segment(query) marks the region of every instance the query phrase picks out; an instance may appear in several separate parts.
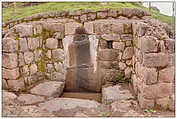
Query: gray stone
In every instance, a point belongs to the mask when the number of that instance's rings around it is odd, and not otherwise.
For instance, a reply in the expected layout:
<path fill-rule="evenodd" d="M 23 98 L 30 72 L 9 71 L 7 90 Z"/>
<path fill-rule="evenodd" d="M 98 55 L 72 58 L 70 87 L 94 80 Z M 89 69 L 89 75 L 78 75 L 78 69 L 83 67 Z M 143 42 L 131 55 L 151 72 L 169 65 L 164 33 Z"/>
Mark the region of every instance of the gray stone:
<path fill-rule="evenodd" d="M 98 53 L 99 59 L 103 61 L 111 61 L 116 60 L 116 59 L 118 55 L 116 51 L 111 49 L 101 49 Z"/>
<path fill-rule="evenodd" d="M 31 64 L 30 69 L 30 73 L 31 75 L 37 73 L 37 65 L 35 64 Z"/>
<path fill-rule="evenodd" d="M 2 93 L 2 98 L 4 103 L 5 99 L 6 101 L 10 99 L 16 99 L 17 97 L 14 93 L 3 90 Z"/>
<path fill-rule="evenodd" d="M 84 25 L 84 27 L 87 33 L 92 34 L 94 33 L 93 24 L 92 22 L 85 22 Z"/>
<path fill-rule="evenodd" d="M 39 37 L 35 38 L 30 38 L 26 39 L 28 40 L 28 45 L 29 49 L 33 50 L 39 47 Z"/>
<path fill-rule="evenodd" d="M 22 37 L 28 37 L 33 35 L 33 26 L 32 25 L 22 24 L 18 24 L 20 25 L 16 25 L 15 28 L 17 33 L 19 33 L 19 36 Z"/>
<path fill-rule="evenodd" d="M 163 82 L 170 83 L 175 81 L 175 70 L 174 66 L 172 67 L 168 67 L 159 71 L 159 75 L 158 78 L 159 82 Z M 167 74 L 168 74 L 168 75 L 167 76 Z"/>
<path fill-rule="evenodd" d="M 2 78 L 7 79 L 14 79 L 18 78 L 19 74 L 19 68 L 9 69 L 2 68 Z"/>
<path fill-rule="evenodd" d="M 87 15 L 87 19 L 90 20 L 95 20 L 96 18 L 96 13 L 88 13 Z"/>
<path fill-rule="evenodd" d="M 82 24 L 74 22 L 69 22 L 71 23 L 66 23 L 65 26 L 65 35 L 74 34 L 76 29 L 77 28 L 82 26 Z"/>
<path fill-rule="evenodd" d="M 80 16 L 80 21 L 83 23 L 87 21 L 87 15 L 85 14 Z"/>
<path fill-rule="evenodd" d="M 25 76 L 29 75 L 29 71 L 30 71 L 28 67 L 28 65 L 26 65 L 21 68 L 21 73 Z"/>
<path fill-rule="evenodd" d="M 35 49 L 34 54 L 35 61 L 40 61 L 42 56 L 42 51 L 40 50 L 36 50 Z"/>
<path fill-rule="evenodd" d="M 126 64 L 122 62 L 119 62 L 119 69 L 121 70 L 125 70 L 126 66 Z"/>
<path fill-rule="evenodd" d="M 18 60 L 19 66 L 23 66 L 25 64 L 24 59 L 24 57 L 22 53 L 19 53 L 18 58 Z"/>
<path fill-rule="evenodd" d="M 163 40 L 165 41 L 165 46 L 166 48 L 168 53 L 175 53 L 175 40 L 171 39 L 167 39 Z"/>
<path fill-rule="evenodd" d="M 133 38 L 132 34 L 122 34 L 121 37 L 122 40 L 125 41 L 129 41 L 133 40 Z"/>
<path fill-rule="evenodd" d="M 63 49 L 55 49 L 57 50 L 52 50 L 52 54 L 54 59 L 62 61 L 64 60 L 64 53 Z"/>
<path fill-rule="evenodd" d="M 108 14 L 107 12 L 97 12 L 97 18 L 102 18 L 100 19 L 105 18 L 106 18 Z"/>
<path fill-rule="evenodd" d="M 46 54 L 47 58 L 51 59 L 52 55 L 51 50 L 48 50 Z"/>
<path fill-rule="evenodd" d="M 64 83 L 62 82 L 52 81 L 48 81 L 50 82 L 44 82 L 39 84 L 30 90 L 31 94 L 43 95 L 44 96 L 57 97 L 61 95 L 63 91 L 64 87 Z"/>
<path fill-rule="evenodd" d="M 113 42 L 113 48 L 116 49 L 123 51 L 125 46 L 124 42 Z"/>
<path fill-rule="evenodd" d="M 24 80 L 25 79 L 21 78 L 17 80 L 8 80 L 8 88 L 14 91 L 19 91 L 25 87 Z"/>
<path fill-rule="evenodd" d="M 46 41 L 46 47 L 52 49 L 56 49 L 58 46 L 58 40 L 53 38 L 48 38 Z"/>
<path fill-rule="evenodd" d="M 120 88 L 122 87 L 119 85 L 113 85 L 115 86 L 103 87 L 102 90 L 102 102 L 107 103 L 105 104 L 111 103 L 118 100 L 126 100 L 130 98 L 134 98 L 133 97 L 129 90 L 124 90 L 126 89 L 122 90 Z"/>
<path fill-rule="evenodd" d="M 64 24 L 60 23 L 44 23 L 43 25 L 43 29 L 47 31 L 54 32 L 52 33 L 57 32 L 64 32 Z"/>
<path fill-rule="evenodd" d="M 127 47 L 124 52 L 123 55 L 122 59 L 123 58 L 124 59 L 128 59 L 132 58 L 134 51 L 133 52 L 133 47 Z"/>
<path fill-rule="evenodd" d="M 118 33 L 119 34 L 123 33 L 124 29 L 123 24 L 121 23 L 114 23 L 112 26 L 112 32 L 114 33 Z"/>
<path fill-rule="evenodd" d="M 138 96 L 139 104 L 142 109 L 153 108 L 155 103 L 154 100 L 155 99 L 146 99 L 139 94 Z"/>
<path fill-rule="evenodd" d="M 107 21 L 108 22 L 104 21 L 98 21 L 94 23 L 95 29 L 95 33 L 98 34 L 107 34 L 111 32 L 111 24 Z"/>
<path fill-rule="evenodd" d="M 132 46 L 132 42 L 130 41 L 126 41 L 126 46 Z"/>
<path fill-rule="evenodd" d="M 101 36 L 104 40 L 109 41 L 119 41 L 120 39 L 120 35 L 116 34 L 104 34 Z"/>
<path fill-rule="evenodd" d="M 31 63 L 34 59 L 33 53 L 31 52 L 25 52 L 24 55 L 25 63 L 27 64 Z"/>
<path fill-rule="evenodd" d="M 20 51 L 24 52 L 27 51 L 28 51 L 27 41 L 26 38 L 19 38 L 20 42 Z"/>
<path fill-rule="evenodd" d="M 18 41 L 11 38 L 3 38 L 2 41 L 2 51 L 5 52 L 16 52 L 18 49 Z"/>
<path fill-rule="evenodd" d="M 50 112 L 53 112 L 58 111 L 62 109 L 63 110 L 67 110 L 71 109 L 70 110 L 74 109 L 78 107 L 90 109 L 93 108 L 97 108 L 100 104 L 98 102 L 90 100 L 82 99 L 66 98 L 54 98 L 56 99 L 48 100 L 50 101 L 44 103 L 40 103 L 39 106 L 42 109 L 44 109 Z"/>
<path fill-rule="evenodd" d="M 60 81 L 60 82 L 64 82 L 65 80 L 64 74 L 58 72 L 54 72 L 50 75 L 52 75 L 51 80 Z"/>
<path fill-rule="evenodd" d="M 53 64 L 47 64 L 47 72 L 53 72 L 54 70 Z"/>
<path fill-rule="evenodd" d="M 63 73 L 64 73 L 64 67 L 62 63 L 58 62 L 59 63 L 54 63 L 55 70 L 58 72 Z"/>
<path fill-rule="evenodd" d="M 34 95 L 28 94 L 20 94 L 17 99 L 18 100 L 25 104 L 31 104 L 38 103 L 42 101 L 44 101 L 44 97 Z"/>
<path fill-rule="evenodd" d="M 169 62 L 168 57 L 168 55 L 163 53 L 148 53 L 150 54 L 145 54 L 143 57 L 143 65 L 147 67 L 162 67 L 167 66 Z"/>
<path fill-rule="evenodd" d="M 131 76 L 131 68 L 129 67 L 128 66 L 125 70 L 125 78 L 130 78 Z"/>
<path fill-rule="evenodd" d="M 17 55 L 16 53 L 3 53 L 2 56 L 2 67 L 6 68 L 10 68 L 10 69 L 14 68 L 18 66 L 18 62 Z"/>
<path fill-rule="evenodd" d="M 122 11 L 122 15 L 126 17 L 130 17 L 134 14 L 133 13 L 132 9 L 128 8 L 123 8 Z"/>
<path fill-rule="evenodd" d="M 109 10 L 108 11 L 108 16 L 113 17 L 117 17 L 117 10 L 111 9 Z"/>

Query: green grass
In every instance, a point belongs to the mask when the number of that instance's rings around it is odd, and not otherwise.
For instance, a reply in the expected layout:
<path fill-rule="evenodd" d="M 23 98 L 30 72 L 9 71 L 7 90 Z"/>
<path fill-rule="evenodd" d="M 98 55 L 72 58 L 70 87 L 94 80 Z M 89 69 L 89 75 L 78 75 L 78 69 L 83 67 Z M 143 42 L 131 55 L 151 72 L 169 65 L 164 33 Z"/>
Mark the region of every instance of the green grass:
<path fill-rule="evenodd" d="M 43 4 L 36 6 L 22 7 L 22 6 L 24 3 L 17 2 L 16 13 L 17 14 L 13 15 L 12 7 L 9 7 L 2 10 L 2 18 L 3 22 L 4 22 L 15 19 L 33 15 L 34 14 L 46 12 L 59 10 L 59 11 L 63 10 L 70 11 L 79 9 L 83 9 L 98 10 L 108 8 L 117 9 L 121 9 L 126 7 L 127 8 L 139 8 L 144 10 L 148 10 L 148 9 L 144 7 L 140 4 L 135 2 L 109 2 L 108 4 L 104 5 L 102 5 L 98 2 L 52 2 Z M 153 18 L 160 20 L 162 22 L 167 23 L 170 27 L 171 29 L 174 25 L 173 24 L 172 17 L 158 13 L 157 11 L 152 11 L 152 14 Z"/>

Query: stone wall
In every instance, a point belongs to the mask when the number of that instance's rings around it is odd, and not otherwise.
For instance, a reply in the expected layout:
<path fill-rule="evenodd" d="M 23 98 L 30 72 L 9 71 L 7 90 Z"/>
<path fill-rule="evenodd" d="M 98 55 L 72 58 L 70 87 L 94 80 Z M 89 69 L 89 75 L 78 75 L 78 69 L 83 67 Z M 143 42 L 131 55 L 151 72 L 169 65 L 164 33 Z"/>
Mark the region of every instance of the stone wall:
<path fill-rule="evenodd" d="M 100 85 L 111 83 L 115 83 L 131 79 L 134 90 L 138 98 L 139 103 L 142 108 L 152 107 L 159 105 L 165 108 L 171 108 L 172 102 L 174 102 L 174 51 L 174 41 L 170 39 L 167 33 L 168 26 L 165 24 L 160 23 L 156 20 L 152 19 L 150 14 L 148 12 L 137 9 L 128 9 L 126 8 L 122 10 L 114 10 L 110 9 L 98 11 L 80 10 L 69 12 L 64 11 L 62 12 L 54 12 L 39 14 L 5 23 L 3 23 L 3 35 L 2 48 L 3 52 L 2 56 L 3 88 L 10 89 L 17 91 L 25 89 L 39 80 L 53 80 L 67 82 L 66 80 L 67 68 L 71 66 L 68 47 L 73 41 L 75 34 L 75 30 L 80 27 L 85 29 L 88 35 L 90 44 L 91 62 L 96 73 L 92 73 L 95 80 L 92 80 L 90 84 L 90 89 L 93 89 L 99 92 L 101 89 Z"/>

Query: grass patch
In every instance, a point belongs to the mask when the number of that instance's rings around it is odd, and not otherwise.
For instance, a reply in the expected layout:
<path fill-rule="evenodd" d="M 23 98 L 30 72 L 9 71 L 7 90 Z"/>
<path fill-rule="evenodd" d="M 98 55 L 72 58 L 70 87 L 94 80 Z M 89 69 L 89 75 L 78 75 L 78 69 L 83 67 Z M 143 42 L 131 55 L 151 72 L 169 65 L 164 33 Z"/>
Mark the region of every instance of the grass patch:
<path fill-rule="evenodd" d="M 4 22 L 15 19 L 30 16 L 34 14 L 47 12 L 54 11 L 60 11 L 64 10 L 69 11 L 80 9 L 98 10 L 104 9 L 107 8 L 115 9 L 130 8 L 138 8 L 144 10 L 148 10 L 147 8 L 143 6 L 139 3 L 135 2 L 108 2 L 108 3 L 104 5 L 100 4 L 100 2 L 52 2 L 41 4 L 37 6 L 35 6 L 23 7 L 23 4 L 25 3 L 17 2 L 16 13 L 14 16 L 13 13 L 12 7 L 4 8 L 2 10 L 2 21 Z M 174 28 L 173 21 L 172 17 L 170 16 L 164 15 L 159 13 L 159 12 L 152 10 L 152 17 L 161 21 L 162 22 L 166 23 L 171 27 L 169 28 Z"/>

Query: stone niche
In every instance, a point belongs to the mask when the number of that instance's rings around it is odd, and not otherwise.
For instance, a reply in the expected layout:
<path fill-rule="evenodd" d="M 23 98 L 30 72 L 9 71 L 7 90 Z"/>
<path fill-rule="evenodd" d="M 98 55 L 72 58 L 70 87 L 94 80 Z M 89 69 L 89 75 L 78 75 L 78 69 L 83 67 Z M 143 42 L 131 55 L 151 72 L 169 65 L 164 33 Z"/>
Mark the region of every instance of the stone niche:
<path fill-rule="evenodd" d="M 64 50 L 65 58 L 64 62 L 65 76 L 65 82 L 66 80 L 65 89 L 66 91 L 83 92 L 100 92 L 101 90 L 101 80 L 99 77 L 99 72 L 97 64 L 97 58 L 98 42 L 99 40 L 96 35 L 88 35 L 83 27 L 79 27 L 75 30 L 75 34 L 71 36 L 66 36 L 63 41 Z"/>

